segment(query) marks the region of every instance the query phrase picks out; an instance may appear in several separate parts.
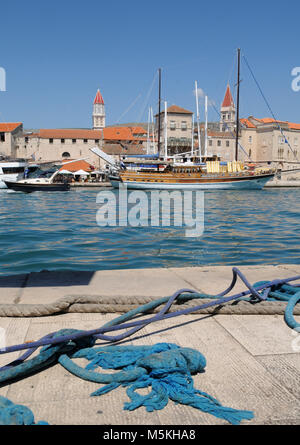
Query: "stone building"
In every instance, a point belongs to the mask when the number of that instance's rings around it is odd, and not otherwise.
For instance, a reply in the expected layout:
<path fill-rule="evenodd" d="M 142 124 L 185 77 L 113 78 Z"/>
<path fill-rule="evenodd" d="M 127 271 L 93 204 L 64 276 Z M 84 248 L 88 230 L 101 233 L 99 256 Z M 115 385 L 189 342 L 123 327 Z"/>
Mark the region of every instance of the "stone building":
<path fill-rule="evenodd" d="M 258 119 L 251 116 L 246 119 L 241 119 L 242 128 L 241 135 L 241 143 L 251 158 L 255 162 L 268 162 L 272 161 L 281 162 L 293 162 L 300 161 L 300 124 L 288 122 L 289 121 L 277 121 L 271 118 Z"/>
<path fill-rule="evenodd" d="M 16 148 L 17 143 L 17 139 L 23 134 L 23 126 L 21 122 L 17 123 L 0 123 L 0 156 L 4 156 L 17 157 Z"/>
<path fill-rule="evenodd" d="M 64 159 L 76 159 L 85 158 L 98 168 L 102 166 L 100 158 L 91 152 L 91 148 L 98 146 L 109 153 L 119 157 L 121 152 L 125 155 L 130 152 L 132 154 L 145 154 L 146 135 L 146 131 L 139 127 L 107 127 L 102 130 L 78 129 L 41 129 L 35 132 L 25 133 L 21 134 L 16 140 L 16 145 L 15 152 L 18 157 L 34 160 L 38 162 L 43 161 L 58 161 Z"/>
<path fill-rule="evenodd" d="M 168 154 L 174 154 L 191 150 L 192 142 L 192 122 L 193 112 L 190 111 L 176 105 L 173 105 L 167 108 L 167 136 Z M 162 154 L 164 151 L 166 129 L 165 122 L 165 111 L 161 111 L 160 116 L 160 129 L 161 151 Z M 156 137 L 158 140 L 158 131 L 159 117 L 158 113 L 155 117 L 156 118 L 155 127 Z"/>

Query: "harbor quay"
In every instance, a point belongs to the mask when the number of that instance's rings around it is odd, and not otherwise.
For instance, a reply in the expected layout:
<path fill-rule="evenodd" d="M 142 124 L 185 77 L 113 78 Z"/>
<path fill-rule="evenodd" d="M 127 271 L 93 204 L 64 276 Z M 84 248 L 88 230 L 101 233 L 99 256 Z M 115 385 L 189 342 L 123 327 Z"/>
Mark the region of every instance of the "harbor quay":
<path fill-rule="evenodd" d="M 238 313 L 226 314 L 217 311 L 213 314 L 193 313 L 159 321 L 146 326 L 125 341 L 125 345 L 150 346 L 159 343 L 168 342 L 197 350 L 205 356 L 207 364 L 204 372 L 193 376 L 195 387 L 215 397 L 222 405 L 241 410 L 251 410 L 254 415 L 253 419 L 241 421 L 244 425 L 295 425 L 300 423 L 299 385 L 300 373 L 300 334 L 286 325 L 283 314 L 254 314 Z M 123 312 L 120 307 L 121 301 L 136 306 L 144 302 L 170 296 L 180 289 L 191 289 L 203 294 L 216 295 L 227 289 L 232 280 L 232 266 L 204 266 L 200 267 L 83 271 L 41 271 L 0 277 L 0 327 L 5 336 L 5 346 L 35 341 L 50 333 L 63 329 L 89 330 L 98 328 L 118 317 Z M 143 406 L 133 411 L 124 411 L 123 406 L 128 400 L 126 389 L 121 387 L 98 397 L 89 396 L 102 385 L 81 379 L 71 374 L 58 363 L 11 384 L 0 386 L 0 395 L 18 404 L 27 406 L 34 414 L 36 421 L 43 420 L 53 425 L 221 425 L 227 422 L 197 409 L 170 401 L 166 407 L 159 411 L 147 412 Z M 115 308 L 106 306 L 104 310 L 94 307 L 86 310 L 67 310 L 52 315 L 34 316 L 29 314 L 22 316 L 5 315 L 2 309 L 23 311 L 30 306 L 48 306 L 66 297 L 83 300 L 97 297 L 111 303 Z M 300 275 L 300 264 L 242 266 L 238 268 L 251 284 L 278 279 L 286 279 Z M 0 354 L 0 366 L 17 359 L 22 352 Z M 245 284 L 239 278 L 229 296 L 246 290 Z M 300 323 L 300 314 L 296 311 L 295 320 Z M 84 359 L 77 359 L 83 367 Z"/>

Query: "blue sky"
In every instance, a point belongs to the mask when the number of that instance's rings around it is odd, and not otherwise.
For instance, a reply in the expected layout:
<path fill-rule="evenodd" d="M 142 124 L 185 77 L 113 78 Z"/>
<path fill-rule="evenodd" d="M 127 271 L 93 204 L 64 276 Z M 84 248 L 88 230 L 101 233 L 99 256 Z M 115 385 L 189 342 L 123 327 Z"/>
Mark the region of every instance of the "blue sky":
<path fill-rule="evenodd" d="M 6 70 L 6 92 L 0 92 L 0 121 L 22 121 L 26 128 L 54 128 L 91 127 L 92 102 L 99 87 L 106 103 L 107 124 L 141 121 L 146 121 L 149 104 L 157 111 L 157 68 L 163 68 L 163 98 L 169 105 L 175 104 L 195 111 L 194 82 L 205 92 L 218 108 L 223 98 L 227 82 L 234 86 L 236 73 L 235 59 L 237 47 L 241 47 L 242 52 L 247 58 L 277 119 L 300 122 L 300 92 L 294 92 L 291 87 L 293 67 L 300 66 L 299 20 L 300 12 L 299 2 L 292 0 L 280 5 L 270 1 L 257 1 L 247 2 L 227 1 L 201 2 L 197 0 L 154 0 L 150 2 L 133 0 L 108 2 L 100 0 L 73 1 L 67 0 L 45 2 L 28 0 L 2 3 L 0 7 L 1 22 L 0 31 L 0 66 Z M 271 115 L 242 59 L 241 116 L 267 117 Z M 209 120 L 218 120 L 216 112 L 210 107 Z"/>

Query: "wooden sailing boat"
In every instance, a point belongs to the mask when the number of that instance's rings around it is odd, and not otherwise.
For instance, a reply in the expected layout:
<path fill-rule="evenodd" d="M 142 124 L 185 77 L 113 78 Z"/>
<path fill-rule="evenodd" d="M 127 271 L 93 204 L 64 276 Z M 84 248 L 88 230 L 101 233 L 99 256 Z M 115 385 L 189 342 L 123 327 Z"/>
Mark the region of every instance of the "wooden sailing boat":
<path fill-rule="evenodd" d="M 222 166 L 219 160 L 204 157 L 205 162 L 204 165 L 194 164 L 187 166 L 169 163 L 166 162 L 163 171 L 159 169 L 150 171 L 132 171 L 120 170 L 109 177 L 111 182 L 112 186 L 117 188 L 121 185 L 126 185 L 128 189 L 168 189 L 191 190 L 196 189 L 200 190 L 231 189 L 262 189 L 269 180 L 273 179 L 276 173 L 275 169 L 263 168 L 256 170 L 247 169 L 242 163 L 238 161 L 239 132 L 240 128 L 239 115 L 239 97 L 240 75 L 240 49 L 238 49 L 238 66 L 237 99 L 236 132 L 235 155 L 235 161 L 228 162 L 226 166 Z M 159 91 L 158 136 L 158 160 L 161 155 L 161 123 L 160 119 L 161 115 L 161 70 L 159 70 Z M 199 146 L 199 156 L 202 158 Z M 157 164 L 159 168 L 159 160 Z"/>

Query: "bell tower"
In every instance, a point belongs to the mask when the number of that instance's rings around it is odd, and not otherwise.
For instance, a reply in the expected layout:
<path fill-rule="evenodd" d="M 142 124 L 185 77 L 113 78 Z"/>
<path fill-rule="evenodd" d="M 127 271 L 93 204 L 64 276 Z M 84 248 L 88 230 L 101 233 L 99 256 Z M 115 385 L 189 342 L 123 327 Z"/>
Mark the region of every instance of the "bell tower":
<path fill-rule="evenodd" d="M 229 84 L 228 83 L 225 95 L 221 108 L 220 112 L 221 116 L 220 125 L 220 131 L 234 131 L 235 127 L 235 121 L 236 111 L 235 106 L 231 92 Z"/>
<path fill-rule="evenodd" d="M 92 118 L 93 122 L 93 129 L 96 130 L 100 130 L 104 128 L 105 128 L 105 117 L 106 119 L 105 110 L 105 106 L 104 101 L 99 89 L 98 90 L 94 100 L 93 109 L 93 114 Z"/>

